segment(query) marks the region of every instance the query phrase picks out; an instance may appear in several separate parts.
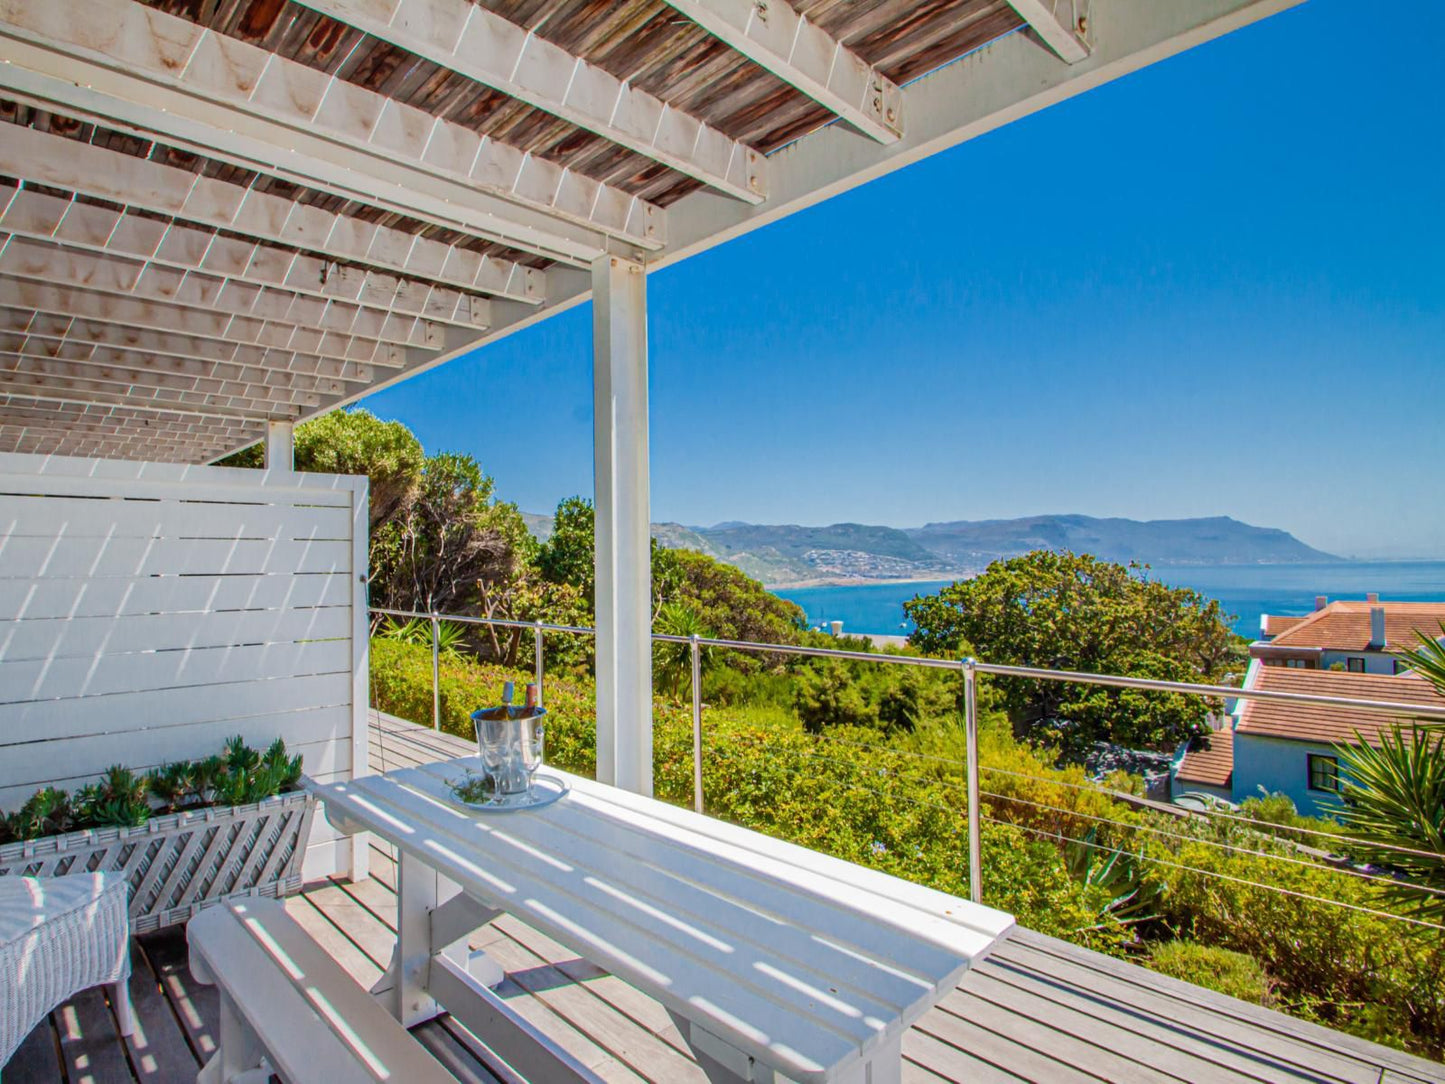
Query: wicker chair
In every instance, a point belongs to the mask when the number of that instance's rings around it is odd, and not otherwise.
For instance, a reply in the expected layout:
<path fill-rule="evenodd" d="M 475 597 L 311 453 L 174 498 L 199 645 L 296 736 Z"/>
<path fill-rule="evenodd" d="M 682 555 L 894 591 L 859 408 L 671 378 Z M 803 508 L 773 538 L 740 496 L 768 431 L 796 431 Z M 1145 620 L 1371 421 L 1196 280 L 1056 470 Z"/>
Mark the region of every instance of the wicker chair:
<path fill-rule="evenodd" d="M 0 1068 L 6 1064 L 24 1038 L 48 1013 L 78 992 L 97 985 L 109 984 L 121 1035 L 133 1034 L 134 1022 L 127 981 L 130 976 L 128 890 L 123 876 L 87 873 L 56 877 L 0 877 L 0 987 Z"/>

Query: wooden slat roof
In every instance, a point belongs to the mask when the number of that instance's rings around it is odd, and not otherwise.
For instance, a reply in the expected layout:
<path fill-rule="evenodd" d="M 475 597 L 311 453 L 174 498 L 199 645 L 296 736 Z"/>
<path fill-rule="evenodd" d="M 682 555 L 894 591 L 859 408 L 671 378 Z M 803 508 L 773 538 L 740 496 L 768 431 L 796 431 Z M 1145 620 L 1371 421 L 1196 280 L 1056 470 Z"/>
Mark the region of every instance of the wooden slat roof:
<path fill-rule="evenodd" d="M 1289 6 L 1296 0 L 1182 0 L 1162 14 L 1149 0 L 1094 0 L 1084 22 L 1025 0 L 791 0 L 739 5 L 707 0 L 2 0 L 0 23 L 0 389 L 16 406 L 0 420 L 0 449 L 205 461 L 260 438 L 267 420 L 302 420 L 465 352 L 588 297 L 592 260 L 615 254 L 660 267 L 1120 74 Z M 769 37 L 769 26 L 798 27 L 790 44 Z"/>

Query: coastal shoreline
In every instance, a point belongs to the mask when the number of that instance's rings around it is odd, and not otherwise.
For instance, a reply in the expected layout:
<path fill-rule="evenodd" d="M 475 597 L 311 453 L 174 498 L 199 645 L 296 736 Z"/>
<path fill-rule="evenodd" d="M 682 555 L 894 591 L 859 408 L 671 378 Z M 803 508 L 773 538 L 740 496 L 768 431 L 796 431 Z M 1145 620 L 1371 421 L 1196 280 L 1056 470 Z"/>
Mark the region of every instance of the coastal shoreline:
<path fill-rule="evenodd" d="M 897 577 L 824 577 L 779 583 L 764 583 L 764 588 L 772 593 L 781 590 L 795 590 L 819 587 L 859 587 L 898 584 L 914 584 L 955 582 L 976 577 L 981 571 L 944 572 L 938 575 Z"/>

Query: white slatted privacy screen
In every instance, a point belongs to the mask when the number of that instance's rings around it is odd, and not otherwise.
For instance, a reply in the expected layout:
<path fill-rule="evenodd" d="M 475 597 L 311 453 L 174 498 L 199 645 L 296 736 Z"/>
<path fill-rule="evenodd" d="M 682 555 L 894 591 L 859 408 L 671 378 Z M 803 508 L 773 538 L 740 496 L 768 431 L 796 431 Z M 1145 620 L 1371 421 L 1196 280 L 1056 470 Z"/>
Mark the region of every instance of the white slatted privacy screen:
<path fill-rule="evenodd" d="M 258 747 L 282 736 L 315 780 L 332 781 L 366 773 L 367 648 L 366 621 L 367 482 L 364 477 L 0 454 L 0 810 L 13 810 L 40 785 L 79 786 L 113 763 L 138 769 L 215 752 L 236 733 Z M 318 817 L 307 858 L 308 876 L 350 868 L 353 848 Z"/>

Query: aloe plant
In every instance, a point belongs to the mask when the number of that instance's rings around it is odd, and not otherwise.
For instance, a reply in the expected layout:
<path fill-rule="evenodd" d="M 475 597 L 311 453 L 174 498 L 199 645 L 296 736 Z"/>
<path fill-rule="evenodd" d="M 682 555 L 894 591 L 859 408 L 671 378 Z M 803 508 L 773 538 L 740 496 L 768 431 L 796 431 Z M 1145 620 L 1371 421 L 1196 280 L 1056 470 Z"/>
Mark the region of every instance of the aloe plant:
<path fill-rule="evenodd" d="M 416 618 L 401 622 L 388 617 L 377 635 L 430 649 L 432 643 L 431 620 Z M 439 657 L 457 659 L 462 658 L 467 630 L 459 623 L 442 620 L 437 623 L 437 644 Z"/>
<path fill-rule="evenodd" d="M 1066 846 L 1066 866 L 1071 876 L 1086 887 L 1095 889 L 1107 899 L 1100 911 L 1101 926 L 1110 923 L 1124 925 L 1144 923 L 1158 917 L 1155 909 L 1162 891 L 1161 886 L 1145 877 L 1138 857 L 1125 850 L 1098 844 L 1097 827 L 1090 827 L 1081 839 Z"/>
<path fill-rule="evenodd" d="M 192 762 L 165 763 L 148 775 L 147 784 L 151 795 L 161 802 L 162 810 L 167 813 L 176 811 L 197 799 L 197 780 L 196 765 Z"/>
<path fill-rule="evenodd" d="M 12 816 L 4 819 L 3 833 L 8 837 L 22 840 L 46 835 L 61 834 L 72 830 L 76 822 L 76 813 L 70 797 L 66 792 L 53 787 L 47 787 L 38 791 Z"/>

